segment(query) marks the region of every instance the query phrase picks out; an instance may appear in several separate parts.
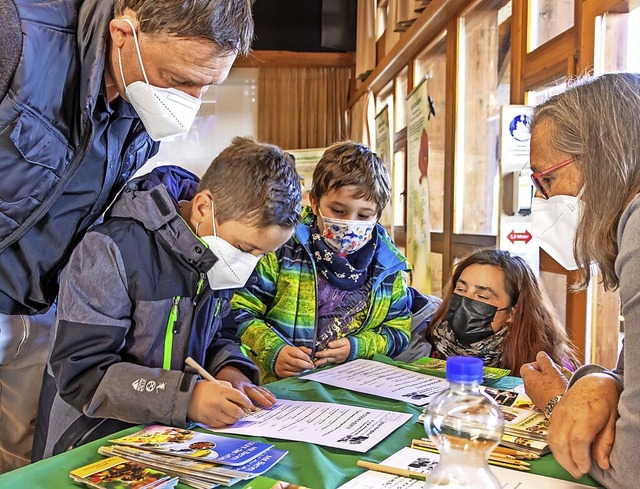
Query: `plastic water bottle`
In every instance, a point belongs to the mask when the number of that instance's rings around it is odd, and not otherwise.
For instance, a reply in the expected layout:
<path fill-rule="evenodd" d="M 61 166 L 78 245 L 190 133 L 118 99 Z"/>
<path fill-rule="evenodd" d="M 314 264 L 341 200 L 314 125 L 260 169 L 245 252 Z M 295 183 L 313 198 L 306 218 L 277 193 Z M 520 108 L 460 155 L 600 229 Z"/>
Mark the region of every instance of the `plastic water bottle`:
<path fill-rule="evenodd" d="M 500 489 L 501 485 L 488 466 L 488 457 L 492 451 L 500 442 L 504 428 L 504 418 L 496 402 L 480 390 L 479 386 L 483 376 L 483 363 L 481 359 L 470 357 L 451 357 L 446 360 L 446 377 L 450 384 L 449 388 L 433 398 L 427 408 L 424 423 L 426 432 L 432 442 L 439 448 L 440 460 L 437 466 L 427 477 L 425 488 L 452 487 L 482 489 Z"/>

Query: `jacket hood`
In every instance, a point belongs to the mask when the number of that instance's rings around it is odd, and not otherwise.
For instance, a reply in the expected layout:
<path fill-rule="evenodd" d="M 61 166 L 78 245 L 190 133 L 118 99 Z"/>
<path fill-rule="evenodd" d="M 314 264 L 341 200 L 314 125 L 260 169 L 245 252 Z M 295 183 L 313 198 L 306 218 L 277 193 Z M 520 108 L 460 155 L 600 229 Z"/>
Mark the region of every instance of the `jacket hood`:
<path fill-rule="evenodd" d="M 134 179 L 129 182 L 108 213 L 109 218 L 118 218 L 133 219 L 150 231 L 157 232 L 172 250 L 201 272 L 209 270 L 218 259 L 214 254 L 194 233 L 178 212 L 178 202 L 182 200 L 192 200 L 196 193 L 199 181 L 197 176 L 182 168 L 175 166 L 163 166 L 156 168 L 148 174 Z"/>
<path fill-rule="evenodd" d="M 191 200 L 196 194 L 199 181 L 198 177 L 186 170 L 176 166 L 163 166 L 156 168 L 149 173 L 134 179 L 127 183 L 123 193 L 116 200 L 109 212 L 109 217 L 130 218 L 140 222 L 149 230 L 154 231 L 176 218 L 182 220 L 178 211 L 178 202 L 184 200 Z"/>

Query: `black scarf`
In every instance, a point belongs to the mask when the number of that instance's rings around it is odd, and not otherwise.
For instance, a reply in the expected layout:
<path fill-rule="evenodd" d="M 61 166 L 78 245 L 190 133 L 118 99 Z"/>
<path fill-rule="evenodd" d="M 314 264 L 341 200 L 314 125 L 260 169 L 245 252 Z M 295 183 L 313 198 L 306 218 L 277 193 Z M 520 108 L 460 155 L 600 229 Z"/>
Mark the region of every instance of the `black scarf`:
<path fill-rule="evenodd" d="M 376 250 L 377 232 L 374 227 L 371 239 L 360 249 L 347 255 L 340 255 L 327 245 L 323 239 L 316 222 L 311 227 L 311 250 L 314 256 L 317 270 L 334 286 L 343 290 L 353 290 L 363 286 L 367 279 L 369 274 L 368 270 Z"/>

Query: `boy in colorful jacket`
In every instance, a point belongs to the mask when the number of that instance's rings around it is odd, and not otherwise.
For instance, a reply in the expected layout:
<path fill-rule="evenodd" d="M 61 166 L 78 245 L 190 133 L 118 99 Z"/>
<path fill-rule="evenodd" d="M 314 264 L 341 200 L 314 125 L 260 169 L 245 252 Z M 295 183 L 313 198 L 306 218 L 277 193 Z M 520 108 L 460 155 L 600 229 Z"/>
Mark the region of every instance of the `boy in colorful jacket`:
<path fill-rule="evenodd" d="M 55 454 L 135 424 L 161 423 L 185 428 L 192 421 L 218 427 L 234 423 L 256 404 L 270 406 L 276 400 L 269 391 L 256 385 L 260 379 L 255 365 L 242 354 L 235 332 L 222 329 L 222 317 L 229 312 L 229 301 L 234 289 L 244 286 L 260 256 L 273 251 L 289 239 L 301 214 L 301 188 L 292 157 L 275 146 L 260 144 L 248 138 L 238 138 L 214 160 L 198 185 L 197 177 L 177 167 L 163 167 L 130 182 L 102 222 L 88 232 L 73 253 L 61 276 L 56 323 L 41 399 L 33 460 Z M 220 382 L 203 380 L 184 364 L 190 355 Z"/>
<path fill-rule="evenodd" d="M 306 209 L 293 237 L 280 249 L 261 258 L 246 287 L 236 292 L 231 305 L 238 327 L 238 333 L 245 348 L 261 370 L 263 383 L 299 374 L 303 371 L 331 363 L 342 363 L 358 358 L 370 358 L 376 353 L 395 356 L 408 347 L 410 333 L 410 316 L 404 271 L 408 270 L 406 259 L 395 247 L 384 229 L 377 221 L 390 198 L 390 178 L 384 162 L 365 145 L 347 141 L 335 144 L 326 150 L 315 169 L 309 197 L 311 206 Z"/>

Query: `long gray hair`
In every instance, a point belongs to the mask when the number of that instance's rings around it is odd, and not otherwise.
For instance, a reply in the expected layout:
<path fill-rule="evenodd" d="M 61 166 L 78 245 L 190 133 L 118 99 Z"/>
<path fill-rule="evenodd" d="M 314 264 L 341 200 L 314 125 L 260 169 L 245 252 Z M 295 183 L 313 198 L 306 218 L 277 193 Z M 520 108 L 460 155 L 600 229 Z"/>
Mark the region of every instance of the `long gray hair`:
<path fill-rule="evenodd" d="M 254 33 L 254 25 L 251 8 L 254 0 L 114 0 L 114 15 L 122 15 L 125 9 L 129 8 L 136 12 L 142 31 L 148 34 L 157 34 L 166 33 L 181 37 L 191 37 L 207 39 L 213 42 L 223 50 L 243 55 L 249 52 Z"/>
<path fill-rule="evenodd" d="M 581 198 L 585 205 L 578 224 L 574 246 L 574 255 L 582 273 L 582 286 L 586 287 L 591 277 L 590 264 L 593 260 L 599 265 L 605 289 L 615 289 L 620 285 L 614 266 L 618 252 L 617 231 L 621 214 L 630 202 L 640 191 L 640 73 L 612 73 L 594 77 L 585 77 L 577 80 L 564 92 L 535 107 L 531 130 L 544 119 L 551 123 L 551 143 L 557 150 L 581 157 L 576 162 L 582 174 L 584 186 Z"/>

